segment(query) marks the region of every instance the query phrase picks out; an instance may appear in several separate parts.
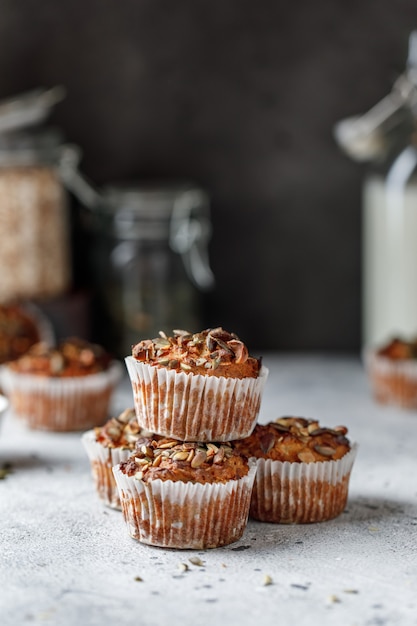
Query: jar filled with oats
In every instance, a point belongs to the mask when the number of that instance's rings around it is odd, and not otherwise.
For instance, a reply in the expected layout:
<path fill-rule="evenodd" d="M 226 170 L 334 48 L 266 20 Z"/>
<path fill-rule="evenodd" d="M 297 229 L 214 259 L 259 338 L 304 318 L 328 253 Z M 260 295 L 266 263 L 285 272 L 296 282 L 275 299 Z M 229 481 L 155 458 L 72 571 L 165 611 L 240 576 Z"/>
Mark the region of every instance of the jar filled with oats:
<path fill-rule="evenodd" d="M 201 325 L 200 292 L 209 289 L 214 281 L 208 259 L 208 243 L 211 233 L 208 194 L 196 185 L 181 182 L 172 184 L 158 183 L 108 187 L 102 191 L 100 199 L 91 214 L 95 242 L 92 247 L 96 311 L 95 328 L 100 334 L 100 340 L 121 356 L 130 355 L 132 346 L 141 339 L 158 335 L 160 330 L 176 328 L 197 329 Z"/>
<path fill-rule="evenodd" d="M 60 132 L 53 128 L 38 125 L 47 114 L 51 105 L 62 96 L 56 92 L 35 91 L 18 98 L 0 103 L 0 229 L 1 235 L 0 258 L 1 275 L 0 280 L 0 303 L 18 300 L 57 296 L 67 289 L 71 281 L 70 232 L 67 209 L 66 194 L 59 171 L 64 146 Z"/>

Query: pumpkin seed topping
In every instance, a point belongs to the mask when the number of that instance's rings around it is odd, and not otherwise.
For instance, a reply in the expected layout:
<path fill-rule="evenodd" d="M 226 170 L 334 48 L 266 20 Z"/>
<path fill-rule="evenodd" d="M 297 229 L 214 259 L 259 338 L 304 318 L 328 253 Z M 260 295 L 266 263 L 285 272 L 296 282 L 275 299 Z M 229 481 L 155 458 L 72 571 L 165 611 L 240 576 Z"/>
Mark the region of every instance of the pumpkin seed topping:
<path fill-rule="evenodd" d="M 132 458 L 137 467 L 137 471 L 134 476 L 140 480 L 150 468 L 157 468 L 164 462 L 179 464 L 183 466 L 188 466 L 194 469 L 201 468 L 204 464 L 213 465 L 221 465 L 234 454 L 231 442 L 215 443 L 182 442 L 169 439 L 154 439 L 145 444 L 139 444 L 133 457 Z"/>
<path fill-rule="evenodd" d="M 221 365 L 245 363 L 248 359 L 249 355 L 247 347 L 235 334 L 218 327 L 205 330 L 194 334 L 186 330 L 174 329 L 172 338 L 161 330 L 157 338 L 143 340 L 132 347 L 132 354 L 138 361 L 146 361 L 159 366 L 174 369 L 181 369 L 189 373 L 195 366 L 215 370 Z"/>

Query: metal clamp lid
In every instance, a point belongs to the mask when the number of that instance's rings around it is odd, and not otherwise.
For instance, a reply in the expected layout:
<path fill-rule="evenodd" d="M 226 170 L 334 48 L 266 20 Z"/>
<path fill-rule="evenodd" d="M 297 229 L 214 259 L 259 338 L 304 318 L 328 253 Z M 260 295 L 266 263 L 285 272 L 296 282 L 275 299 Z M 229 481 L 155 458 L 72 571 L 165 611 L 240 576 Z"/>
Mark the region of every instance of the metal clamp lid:
<path fill-rule="evenodd" d="M 334 127 L 334 137 L 341 148 L 353 159 L 359 161 L 366 161 L 379 160 L 388 150 L 390 133 L 403 122 L 407 115 L 417 116 L 417 31 L 412 31 L 409 40 L 409 48 L 406 71 L 396 80 L 390 93 L 364 114 L 346 118 L 336 123 Z"/>
<path fill-rule="evenodd" d="M 212 233 L 209 211 L 209 203 L 208 196 L 201 191 L 190 190 L 180 195 L 174 204 L 170 225 L 170 248 L 181 255 L 187 275 L 200 289 L 207 290 L 214 286 L 215 279 L 209 264 L 208 251 L 208 242 Z M 198 206 L 198 215 L 194 212 Z"/>

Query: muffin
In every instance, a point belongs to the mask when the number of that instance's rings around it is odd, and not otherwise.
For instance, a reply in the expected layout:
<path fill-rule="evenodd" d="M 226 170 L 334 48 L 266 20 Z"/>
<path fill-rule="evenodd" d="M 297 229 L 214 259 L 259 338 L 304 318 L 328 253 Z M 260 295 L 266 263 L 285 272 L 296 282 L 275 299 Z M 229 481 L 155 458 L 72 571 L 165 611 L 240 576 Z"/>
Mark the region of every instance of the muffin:
<path fill-rule="evenodd" d="M 395 338 L 378 348 L 365 350 L 364 357 L 365 366 L 367 371 L 374 399 L 379 403 L 387 405 L 392 405 L 408 409 L 417 409 L 417 339 L 411 340 L 406 340 L 402 338 Z"/>
<path fill-rule="evenodd" d="M 172 338 L 161 332 L 159 338 L 141 341 L 132 348 L 132 355 L 125 358 L 133 390 L 135 408 L 140 425 L 153 432 L 183 441 L 225 441 L 245 437 L 251 433 L 256 422 L 260 407 L 262 393 L 268 372 L 259 359 L 249 355 L 246 345 L 234 334 L 220 328 L 215 328 L 192 334 L 186 331 L 174 330 Z"/>
<path fill-rule="evenodd" d="M 0 305 L 0 364 L 15 360 L 24 354 L 35 344 L 42 340 L 48 343 L 52 343 L 53 337 L 52 327 L 46 318 L 36 307 L 28 305 L 3 305 Z"/>
<path fill-rule="evenodd" d="M 121 508 L 117 487 L 113 476 L 112 467 L 128 460 L 135 449 L 136 442 L 142 438 L 153 435 L 139 427 L 134 408 L 128 408 L 119 415 L 110 419 L 102 426 L 86 431 L 82 436 L 82 442 L 89 458 L 94 484 L 100 500 L 106 505 L 117 509 Z"/>
<path fill-rule="evenodd" d="M 112 393 L 121 376 L 122 368 L 119 362 L 112 360 L 110 356 L 102 347 L 77 338 L 69 338 L 53 348 L 43 343 L 36 344 L 20 358 L 5 365 L 2 374 L 2 385 L 10 402 L 13 414 L 25 421 L 29 428 L 56 431 L 85 430 L 104 423 L 107 418 Z"/>
<path fill-rule="evenodd" d="M 251 501 L 250 516 L 260 521 L 278 523 L 304 523 L 325 521 L 338 516 L 344 509 L 347 501 L 349 480 L 357 446 L 351 444 L 346 437 L 347 427 L 339 426 L 332 429 L 321 427 L 318 421 L 299 417 L 283 417 L 264 425 L 258 424 L 250 436 L 240 441 L 233 442 L 234 448 L 249 457 L 256 458 L 257 470 Z"/>
<path fill-rule="evenodd" d="M 131 537 L 147 544 L 169 548 L 192 549 L 216 548 L 237 541 L 243 534 L 247 521 L 253 482 L 257 465 L 233 449 L 230 443 L 182 442 L 168 438 L 162 438 L 157 441 L 151 438 L 136 445 L 136 452 L 128 461 L 116 466 L 113 470 L 119 492 L 124 519 Z"/>

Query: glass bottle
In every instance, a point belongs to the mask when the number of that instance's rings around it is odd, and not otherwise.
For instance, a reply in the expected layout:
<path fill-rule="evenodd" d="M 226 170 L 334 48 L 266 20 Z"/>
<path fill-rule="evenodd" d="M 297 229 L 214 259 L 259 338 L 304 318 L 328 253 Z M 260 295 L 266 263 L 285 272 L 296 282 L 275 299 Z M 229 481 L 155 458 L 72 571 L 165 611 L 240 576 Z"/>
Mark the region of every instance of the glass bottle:
<path fill-rule="evenodd" d="M 390 94 L 364 115 L 341 121 L 335 128 L 336 139 L 347 154 L 357 161 L 366 161 L 370 164 L 363 183 L 362 222 L 362 338 L 364 346 L 381 344 L 398 335 L 410 337 L 417 335 L 417 165 L 416 132 L 417 106 L 417 30 L 410 34 L 407 69 L 396 81 Z"/>

